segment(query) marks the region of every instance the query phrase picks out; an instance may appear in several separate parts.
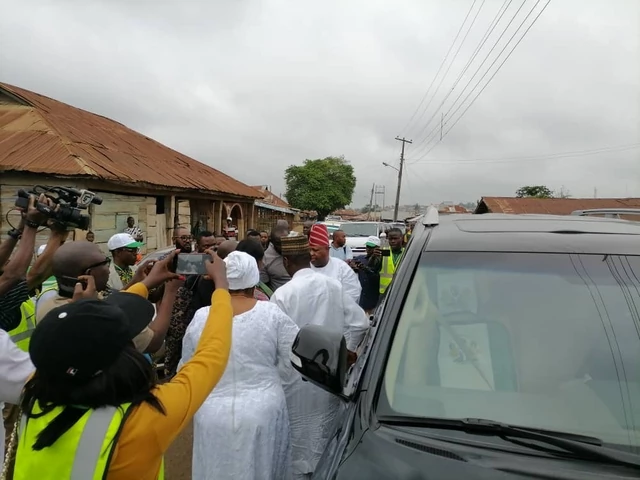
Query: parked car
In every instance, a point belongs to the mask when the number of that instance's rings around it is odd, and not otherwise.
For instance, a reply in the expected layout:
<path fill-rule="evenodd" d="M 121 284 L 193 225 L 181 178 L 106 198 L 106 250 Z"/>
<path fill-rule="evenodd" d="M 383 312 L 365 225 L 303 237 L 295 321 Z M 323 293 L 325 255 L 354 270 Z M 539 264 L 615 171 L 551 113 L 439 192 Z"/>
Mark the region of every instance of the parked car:
<path fill-rule="evenodd" d="M 579 216 L 455 215 L 438 218 L 437 211 L 431 208 L 416 226 L 394 278 L 378 307 L 356 363 L 347 373 L 346 348 L 342 334 L 316 325 L 302 327 L 292 349 L 292 365 L 309 381 L 344 400 L 339 425 L 314 473 L 315 480 L 492 479 L 557 478 L 567 479 L 640 478 L 640 225 L 636 222 Z"/>
<path fill-rule="evenodd" d="M 345 232 L 346 238 L 346 245 L 350 247 L 354 255 L 359 255 L 364 254 L 366 250 L 365 245 L 367 237 L 372 236 L 380 237 L 384 233 L 386 228 L 384 223 L 380 222 L 365 222 L 354 222 L 342 223 L 339 228 Z"/>
<path fill-rule="evenodd" d="M 322 222 L 318 222 L 316 223 L 323 224 L 327 227 L 327 228 L 329 235 L 333 235 L 332 234 L 339 229 L 340 229 L 341 223 L 332 221 L 326 221 Z"/>
<path fill-rule="evenodd" d="M 141 265 L 151 260 L 158 261 L 164 258 L 168 255 L 175 250 L 175 245 L 170 247 L 161 249 L 150 253 L 144 256 L 137 265 Z"/>

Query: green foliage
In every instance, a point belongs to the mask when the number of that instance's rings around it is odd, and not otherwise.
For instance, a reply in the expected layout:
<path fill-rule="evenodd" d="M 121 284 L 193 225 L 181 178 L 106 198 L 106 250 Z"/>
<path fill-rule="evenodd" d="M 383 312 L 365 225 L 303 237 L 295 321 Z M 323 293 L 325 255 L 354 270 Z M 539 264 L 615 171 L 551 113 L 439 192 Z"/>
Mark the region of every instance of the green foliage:
<path fill-rule="evenodd" d="M 529 197 L 538 198 L 554 198 L 554 192 L 547 187 L 543 185 L 538 186 L 524 186 L 520 188 L 516 191 L 516 197 L 519 198 Z"/>
<path fill-rule="evenodd" d="M 323 159 L 307 160 L 300 166 L 290 166 L 285 170 L 286 192 L 286 197 L 289 204 L 294 208 L 305 210 L 315 210 L 318 214 L 318 219 L 323 220 L 326 215 L 351 203 L 353 193 L 356 183 L 353 167 L 345 160 L 343 155 L 339 157 L 328 157 Z"/>

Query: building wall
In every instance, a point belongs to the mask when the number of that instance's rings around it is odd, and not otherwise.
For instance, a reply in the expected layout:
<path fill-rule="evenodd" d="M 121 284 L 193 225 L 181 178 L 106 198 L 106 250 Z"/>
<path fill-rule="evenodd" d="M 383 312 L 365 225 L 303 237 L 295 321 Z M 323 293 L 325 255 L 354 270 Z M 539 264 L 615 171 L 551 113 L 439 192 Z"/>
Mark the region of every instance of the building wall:
<path fill-rule="evenodd" d="M 133 216 L 136 220 L 137 225 L 142 229 L 144 236 L 144 245 L 140 252 L 144 254 L 166 246 L 166 241 L 159 241 L 163 234 L 157 231 L 157 227 L 155 197 L 137 196 L 102 192 L 96 191 L 103 198 L 103 205 L 93 207 L 91 228 L 95 235 L 95 241 L 103 250 L 107 250 L 106 243 L 113 234 L 121 232 L 126 228 L 126 220 L 128 216 Z"/>
<path fill-rule="evenodd" d="M 265 230 L 269 232 L 275 227 L 278 220 L 284 219 L 288 221 L 290 229 L 294 229 L 295 223 L 293 214 L 285 214 L 285 213 L 259 207 L 254 207 L 255 213 L 252 215 L 255 219 L 254 228 L 260 231 Z"/>
<path fill-rule="evenodd" d="M 141 252 L 146 253 L 168 245 L 165 233 L 158 231 L 158 222 L 156 216 L 156 197 L 108 193 L 93 189 L 103 200 L 102 205 L 94 205 L 90 207 L 91 217 L 91 229 L 95 235 L 95 242 L 106 252 L 106 243 L 113 234 L 122 232 L 126 225 L 126 218 L 131 215 L 136 219 L 145 236 L 145 245 Z M 3 174 L 0 180 L 0 240 L 4 240 L 11 225 L 17 226 L 20 218 L 18 212 L 10 212 L 14 207 L 18 189 L 31 190 L 35 184 L 33 177 L 25 175 Z M 44 179 L 39 179 L 37 183 L 53 186 L 72 186 L 76 188 L 87 188 L 85 183 L 77 181 L 63 181 L 51 177 Z M 69 240 L 85 240 L 86 231 L 76 230 L 70 233 Z M 36 247 L 46 243 L 48 236 L 48 229 L 37 235 Z M 9 212 L 10 225 L 5 218 Z"/>
<path fill-rule="evenodd" d="M 175 193 L 112 185 L 90 179 L 84 180 L 71 179 L 63 180 L 54 177 L 30 174 L 1 173 L 0 178 L 0 241 L 4 240 L 10 227 L 6 220 L 7 212 L 13 209 L 18 189 L 31 190 L 35 184 L 55 186 L 72 186 L 79 189 L 89 189 L 102 197 L 104 203 L 90 207 L 92 219 L 90 228 L 95 234 L 97 244 L 106 251 L 106 243 L 111 235 L 124 231 L 127 216 L 133 216 L 144 233 L 145 243 L 142 253 L 147 253 L 170 246 L 175 222 L 190 229 L 198 218 L 206 220 L 208 230 L 221 232 L 227 216 L 236 204 L 241 211 L 238 228 L 243 239 L 247 229 L 253 226 L 252 201 L 230 201 L 223 197 L 205 197 L 189 199 L 181 195 L 176 199 Z M 70 234 L 70 239 L 85 240 L 86 231 L 76 230 Z M 49 231 L 45 230 L 37 236 L 36 246 L 46 243 Z M 8 214 L 12 225 L 17 226 L 19 222 L 19 213 Z M 112 193 L 121 188 L 125 193 Z"/>

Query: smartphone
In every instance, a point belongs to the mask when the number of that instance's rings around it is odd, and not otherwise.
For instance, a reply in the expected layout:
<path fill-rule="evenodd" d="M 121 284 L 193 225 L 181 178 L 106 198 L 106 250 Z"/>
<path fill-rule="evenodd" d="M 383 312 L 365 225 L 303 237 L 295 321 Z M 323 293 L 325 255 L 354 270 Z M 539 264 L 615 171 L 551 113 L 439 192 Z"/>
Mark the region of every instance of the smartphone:
<path fill-rule="evenodd" d="M 381 249 L 381 256 L 383 257 L 387 257 L 391 256 L 391 250 L 387 249 L 383 249 L 382 251 Z"/>
<path fill-rule="evenodd" d="M 74 293 L 75 285 L 78 283 L 82 283 L 83 289 L 87 289 L 87 284 L 86 280 L 75 277 L 66 276 L 57 277 L 58 288 L 58 292 L 61 297 L 68 298 L 72 298 Z"/>
<path fill-rule="evenodd" d="M 207 254 L 194 253 L 184 254 L 180 253 L 175 258 L 175 273 L 182 275 L 206 275 L 207 273 L 205 264 L 206 260 L 212 261 L 211 255 Z"/>

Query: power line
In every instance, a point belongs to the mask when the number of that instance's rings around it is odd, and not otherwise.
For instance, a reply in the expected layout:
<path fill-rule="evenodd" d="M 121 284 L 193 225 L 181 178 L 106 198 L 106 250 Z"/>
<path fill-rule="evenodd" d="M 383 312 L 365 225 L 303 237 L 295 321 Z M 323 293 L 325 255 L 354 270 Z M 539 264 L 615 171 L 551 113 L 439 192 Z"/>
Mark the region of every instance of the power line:
<path fill-rule="evenodd" d="M 447 60 L 468 18 L 477 0 L 474 0 L 461 25 L 457 33 L 442 62 L 439 67 L 437 72 L 423 97 L 418 106 L 412 115 L 407 123 L 400 132 L 404 132 L 411 123 L 427 97 L 436 80 Z"/>
<path fill-rule="evenodd" d="M 603 147 L 596 149 L 578 151 L 562 152 L 534 156 L 509 157 L 476 159 L 466 160 L 432 160 L 420 162 L 414 162 L 408 163 L 408 165 L 429 164 L 485 164 L 509 162 L 510 163 L 521 161 L 525 162 L 528 161 L 551 160 L 565 158 L 581 157 L 606 153 L 616 153 L 630 150 L 640 148 L 640 143 L 607 147 Z"/>
<path fill-rule="evenodd" d="M 418 119 L 418 122 L 423 118 L 425 114 L 429 109 L 432 102 L 435 98 L 450 70 L 458 56 L 462 47 L 475 23 L 478 16 L 484 5 L 486 0 L 482 0 L 482 2 L 474 17 L 466 31 L 466 32 L 455 53 L 445 72 L 432 95 L 429 101 L 423 110 L 422 113 Z M 432 118 L 434 117 L 438 110 L 436 110 L 423 130 L 426 130 Z M 475 2 L 475 0 L 469 12 L 470 14 L 472 10 Z"/>
<path fill-rule="evenodd" d="M 479 42 L 471 56 L 453 84 L 453 85 L 427 122 L 423 129 L 425 131 L 427 130 L 432 121 L 448 99 L 455 90 L 456 87 L 475 59 L 482 48 L 493 32 L 493 31 L 500 21 L 506 12 L 513 0 L 505 0 Z M 417 146 L 421 146 L 429 136 L 428 134 Z"/>
<path fill-rule="evenodd" d="M 506 62 L 548 6 L 552 0 L 547 0 L 547 2 L 521 36 L 489 79 L 478 93 L 472 100 L 459 117 L 455 121 L 451 127 L 442 134 L 442 139 L 452 130 L 484 91 Z M 493 66 L 524 24 L 540 2 L 542 0 L 538 0 L 534 6 L 514 33 L 498 55 L 494 60 L 485 73 L 476 84 L 458 107 L 449 117 L 453 117 L 462 106 L 488 73 Z M 437 142 L 419 158 L 424 158 L 439 143 Z M 449 111 L 454 107 L 452 106 Z"/>
<path fill-rule="evenodd" d="M 452 109 L 478 74 L 507 31 L 528 0 L 523 0 L 522 4 L 518 8 L 511 18 L 506 26 L 480 64 L 474 73 L 466 84 L 449 109 L 445 114 L 446 117 Z M 421 153 L 424 149 L 428 147 L 431 140 L 432 133 L 436 130 L 437 126 L 436 125 L 416 147 L 415 153 L 417 154 Z M 428 140 L 428 143 L 424 143 Z"/>

